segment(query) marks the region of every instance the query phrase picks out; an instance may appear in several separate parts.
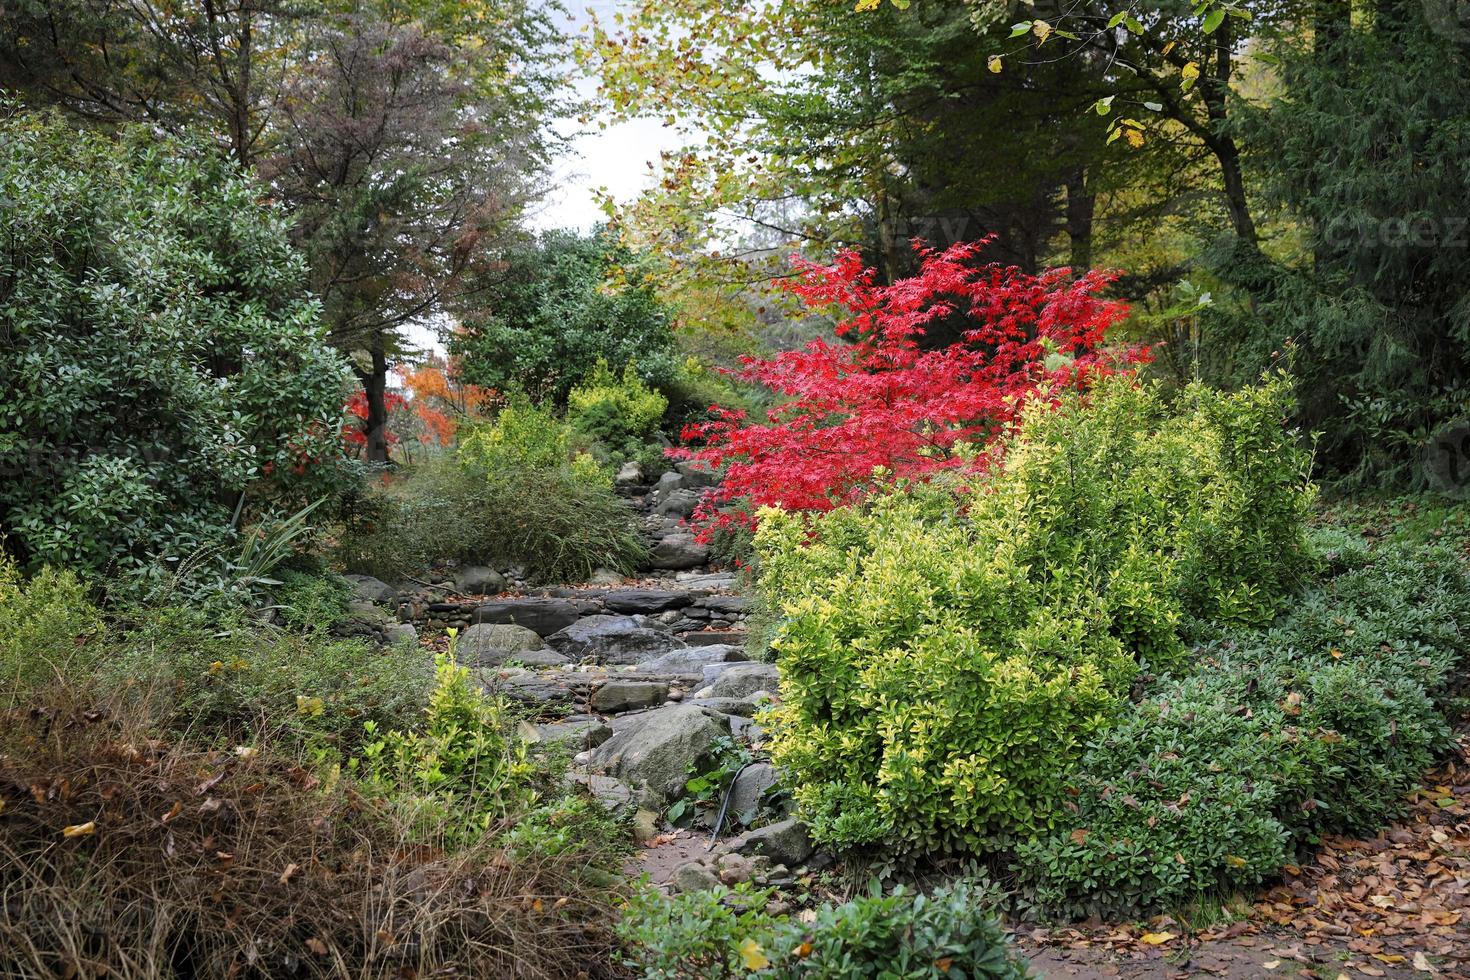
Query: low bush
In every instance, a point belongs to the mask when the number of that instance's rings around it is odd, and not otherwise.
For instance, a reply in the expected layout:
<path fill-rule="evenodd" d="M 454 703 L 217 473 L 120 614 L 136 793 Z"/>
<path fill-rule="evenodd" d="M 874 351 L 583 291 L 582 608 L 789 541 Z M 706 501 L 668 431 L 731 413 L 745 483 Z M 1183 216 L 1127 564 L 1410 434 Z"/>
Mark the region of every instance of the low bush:
<path fill-rule="evenodd" d="M 89 601 L 84 587 L 73 573 L 44 568 L 28 581 L 23 579 L 16 565 L 0 554 L 0 708 L 12 704 L 34 688 L 61 679 L 87 676 L 94 666 L 103 625 L 99 611 Z"/>
<path fill-rule="evenodd" d="M 385 977 L 455 975 L 516 978 L 615 977 L 609 861 L 584 848 L 561 854 L 513 849 L 488 834 L 449 850 L 434 843 L 413 847 L 414 835 L 351 779 L 333 778 L 304 769 L 293 747 L 264 739 L 245 753 L 196 748 L 178 738 L 160 736 L 137 702 L 39 699 L 24 710 L 0 713 L 0 944 L 7 970 L 26 976 L 105 976 L 133 980 L 163 977 Z"/>
<path fill-rule="evenodd" d="M 414 467 L 403 481 L 370 492 L 340 533 L 336 557 L 349 571 L 362 572 L 391 581 L 422 573 L 433 561 L 446 560 L 520 565 L 530 578 L 545 581 L 580 581 L 599 568 L 630 572 L 646 555 L 630 506 L 612 489 L 611 472 L 586 453 L 572 453 L 572 430 L 546 409 L 517 404 L 503 410 L 494 424 L 476 428 L 464 438 L 456 455 L 434 457 Z"/>
<path fill-rule="evenodd" d="M 317 570 L 310 571 L 289 569 L 279 573 L 280 584 L 272 592 L 273 605 L 282 620 L 289 628 L 304 632 L 324 630 L 346 616 L 352 588 L 339 576 Z"/>
<path fill-rule="evenodd" d="M 587 380 L 571 390 L 568 399 L 567 422 L 579 439 L 585 441 L 590 452 L 602 463 L 614 466 L 626 461 L 635 461 L 641 464 L 648 478 L 670 467 L 657 438 L 661 422 L 668 407 L 668 400 L 643 382 L 630 361 L 620 377 L 612 372 L 605 361 L 600 360 Z"/>
<path fill-rule="evenodd" d="M 1037 833 L 1064 821 L 1060 785 L 1084 748 L 1122 713 L 1139 668 L 1156 671 L 1180 664 L 1187 654 L 1182 634 L 1200 619 L 1253 624 L 1269 619 L 1309 566 L 1303 523 L 1311 500 L 1306 455 L 1282 424 L 1291 398 L 1284 380 L 1226 395 L 1193 385 L 1172 405 L 1161 390 L 1114 378 L 1085 400 L 1070 395 L 1054 410 L 1034 405 L 1019 432 L 1004 445 L 1005 467 L 969 491 L 928 484 L 810 518 L 764 510 L 756 538 L 764 599 L 782 618 L 772 645 L 783 672 L 783 703 L 771 716 L 773 757 L 791 775 L 800 809 L 817 839 L 839 846 L 878 844 L 923 851 L 953 845 L 984 851 L 1004 835 Z"/>
<path fill-rule="evenodd" d="M 1442 548 L 1370 553 L 1359 542 L 1337 535 L 1321 539 L 1333 572 L 1268 630 L 1226 631 L 1178 673 L 1159 681 L 1082 755 L 1066 791 L 1075 811 L 1058 831 L 1020 849 L 1020 867 L 1040 906 L 1055 913 L 1121 916 L 1178 907 L 1209 896 L 1255 887 L 1325 833 L 1371 833 L 1395 812 L 1451 736 L 1444 709 L 1470 643 L 1470 578 L 1460 557 Z"/>
<path fill-rule="evenodd" d="M 771 893 L 747 888 L 688 893 L 669 900 L 649 890 L 631 900 L 618 930 L 630 960 L 647 978 L 770 977 L 786 980 L 860 980 L 868 977 L 935 978 L 967 977 L 976 980 L 1022 980 L 1028 972 L 1012 954 L 1005 935 L 974 892 L 963 882 L 925 896 L 898 889 L 885 896 L 875 886 L 870 894 L 845 903 L 820 906 L 810 924 L 764 911 Z"/>

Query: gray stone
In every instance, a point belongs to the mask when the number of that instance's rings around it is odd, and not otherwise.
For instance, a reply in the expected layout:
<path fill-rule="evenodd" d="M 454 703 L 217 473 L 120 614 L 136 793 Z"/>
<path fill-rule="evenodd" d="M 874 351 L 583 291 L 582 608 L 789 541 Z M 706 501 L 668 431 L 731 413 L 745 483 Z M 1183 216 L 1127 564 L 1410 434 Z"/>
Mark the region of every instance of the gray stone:
<path fill-rule="evenodd" d="M 759 663 L 730 665 L 716 676 L 707 690 L 699 693 L 701 697 L 747 698 L 758 692 L 776 693 L 779 685 L 779 673 L 775 664 Z"/>
<path fill-rule="evenodd" d="M 691 646 L 716 645 L 714 644 L 742 645 L 746 642 L 747 634 L 742 631 L 703 631 L 685 634 L 681 638 Z"/>
<path fill-rule="evenodd" d="M 687 703 L 699 707 L 707 708 L 725 715 L 730 715 L 745 718 L 753 718 L 757 705 L 751 700 L 736 698 L 714 697 L 691 698 Z"/>
<path fill-rule="evenodd" d="M 714 739 L 729 733 L 728 721 L 718 714 L 682 704 L 673 704 L 647 714 L 639 724 L 616 730 L 612 738 L 593 750 L 589 760 L 592 768 L 625 780 L 649 806 L 660 807 L 682 795 L 690 772 L 709 762 Z"/>
<path fill-rule="evenodd" d="M 613 680 L 602 685 L 591 695 L 590 706 L 597 712 L 610 714 L 651 707 L 664 703 L 668 699 L 669 685 L 661 682 Z"/>
<path fill-rule="evenodd" d="M 717 613 L 728 615 L 737 615 L 743 613 L 748 609 L 749 601 L 745 596 L 737 595 L 711 595 L 698 600 L 698 607 Z"/>
<path fill-rule="evenodd" d="M 764 740 L 765 734 L 764 728 L 752 719 L 730 714 L 728 718 L 730 723 L 732 735 L 738 738 L 747 740 L 753 745 L 758 745 Z"/>
<path fill-rule="evenodd" d="M 695 487 L 708 487 L 716 485 L 720 479 L 719 473 L 708 464 L 700 461 L 684 460 L 675 464 L 677 470 L 684 478 L 684 486 Z"/>
<path fill-rule="evenodd" d="M 485 688 L 542 710 L 554 705 L 570 703 L 573 699 L 572 693 L 554 678 L 544 677 L 533 672 L 516 669 L 501 670 L 483 669 L 478 672 L 482 684 Z"/>
<path fill-rule="evenodd" d="M 707 562 L 709 554 L 707 546 L 698 543 L 691 533 L 674 533 L 663 538 L 653 547 L 650 558 L 651 568 L 677 570 L 697 567 Z"/>
<path fill-rule="evenodd" d="M 478 623 L 469 627 L 459 635 L 456 645 L 456 655 L 459 662 L 469 666 L 497 666 L 509 660 L 530 663 L 526 655 L 547 649 L 545 641 L 536 632 L 521 625 Z M 566 659 L 558 656 L 558 663 L 566 663 Z"/>
<path fill-rule="evenodd" d="M 646 844 L 657 836 L 659 828 L 659 815 L 651 810 L 640 808 L 633 815 L 631 822 L 631 827 L 635 843 Z"/>
<path fill-rule="evenodd" d="M 812 856 L 814 848 L 805 827 L 795 818 L 790 818 L 749 831 L 729 841 L 725 849 L 732 852 L 749 856 L 763 855 L 769 858 L 773 864 L 783 864 L 789 867 L 801 864 Z"/>
<path fill-rule="evenodd" d="M 641 464 L 636 461 L 627 461 L 620 466 L 615 477 L 615 483 L 623 485 L 635 485 L 641 483 L 644 479 L 644 472 Z"/>
<path fill-rule="evenodd" d="M 547 642 L 560 653 L 575 660 L 619 665 L 636 664 L 658 657 L 672 650 L 681 648 L 685 645 L 668 631 L 646 627 L 631 617 L 610 615 L 594 615 L 583 618 L 547 638 Z"/>
<path fill-rule="evenodd" d="M 467 566 L 459 569 L 454 576 L 455 587 L 460 593 L 478 595 L 491 595 L 504 591 L 506 584 L 504 577 L 496 570 L 483 566 Z"/>
<path fill-rule="evenodd" d="M 620 584 L 624 581 L 624 577 L 617 572 L 604 568 L 600 568 L 595 570 L 589 580 L 589 584 L 601 586 L 615 586 Z"/>
<path fill-rule="evenodd" d="M 687 893 L 713 890 L 722 885 L 719 877 L 709 868 L 697 862 L 687 862 L 676 867 L 673 872 L 670 883 L 673 890 L 679 893 Z"/>
<path fill-rule="evenodd" d="M 635 670 L 640 673 L 701 675 L 706 666 L 731 662 L 742 662 L 747 659 L 742 648 L 725 645 L 711 645 L 702 647 L 679 649 L 638 665 Z"/>
<path fill-rule="evenodd" d="M 738 774 L 731 787 L 729 797 L 729 812 L 737 818 L 752 816 L 759 808 L 760 802 L 764 793 L 779 782 L 777 769 L 769 763 L 759 762 L 746 767 Z"/>
<path fill-rule="evenodd" d="M 613 612 L 627 614 L 655 614 L 686 607 L 696 598 L 686 591 L 674 591 L 647 589 L 627 589 L 610 592 L 603 598 L 603 605 Z"/>
<path fill-rule="evenodd" d="M 590 791 L 592 795 L 610 809 L 616 810 L 633 806 L 634 800 L 633 790 L 621 780 L 605 775 L 573 772 L 566 777 L 569 781 L 583 785 Z"/>
<path fill-rule="evenodd" d="M 502 662 L 532 668 L 551 668 L 560 667 L 571 663 L 570 659 L 550 649 L 542 649 L 508 654 Z"/>
<path fill-rule="evenodd" d="M 549 744 L 565 744 L 577 751 L 597 746 L 612 736 L 613 730 L 595 718 L 569 719 L 560 722 L 540 725 L 536 726 L 542 742 Z"/>
<path fill-rule="evenodd" d="M 662 475 L 657 482 L 654 492 L 661 499 L 671 493 L 687 486 L 685 477 L 680 472 L 670 471 Z"/>
<path fill-rule="evenodd" d="M 476 624 L 513 624 L 526 627 L 543 637 L 549 636 L 577 621 L 581 616 L 579 604 L 562 598 L 528 598 L 498 600 L 482 604 L 475 609 L 473 619 Z"/>
<path fill-rule="evenodd" d="M 684 518 L 690 517 L 699 503 L 701 496 L 699 492 L 689 489 L 679 488 L 662 495 L 652 511 L 658 516 L 676 516 Z"/>
<path fill-rule="evenodd" d="M 410 623 L 392 623 L 385 627 L 383 633 L 385 642 L 392 646 L 405 645 L 413 646 L 418 644 L 418 634 L 416 628 Z"/>
<path fill-rule="evenodd" d="M 343 576 L 351 585 L 356 596 L 361 599 L 372 602 L 390 602 L 397 596 L 396 591 L 385 583 L 371 576 L 354 574 L 348 574 Z"/>

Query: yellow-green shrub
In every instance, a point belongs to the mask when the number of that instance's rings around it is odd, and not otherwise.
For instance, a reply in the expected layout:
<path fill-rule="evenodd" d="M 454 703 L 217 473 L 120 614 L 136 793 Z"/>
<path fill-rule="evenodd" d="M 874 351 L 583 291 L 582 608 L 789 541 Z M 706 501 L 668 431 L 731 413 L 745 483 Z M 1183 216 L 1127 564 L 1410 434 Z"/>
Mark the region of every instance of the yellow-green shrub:
<path fill-rule="evenodd" d="M 72 571 L 44 568 L 26 582 L 13 562 L 0 553 L 0 708 L 39 685 L 60 679 L 88 675 L 99 654 L 93 641 L 102 630 L 101 616 Z"/>
<path fill-rule="evenodd" d="M 839 846 L 886 842 L 921 849 L 950 845 L 983 848 L 994 835 L 1034 832 L 1054 824 L 1062 780 L 1088 741 L 1114 719 L 1138 670 L 1177 665 L 1187 649 L 1182 634 L 1195 618 L 1257 624 L 1269 619 L 1308 563 L 1302 527 L 1312 492 L 1307 480 L 1308 458 L 1282 424 L 1291 395 L 1284 379 L 1228 395 L 1193 386 L 1172 403 L 1161 390 L 1118 379 L 1052 410 L 1036 406 L 1004 449 L 1004 467 L 971 489 L 931 483 L 809 519 L 766 510 L 756 537 L 765 599 L 783 618 L 772 644 L 783 672 L 783 703 L 771 718 L 775 760 L 792 773 L 798 801 L 816 837 Z"/>

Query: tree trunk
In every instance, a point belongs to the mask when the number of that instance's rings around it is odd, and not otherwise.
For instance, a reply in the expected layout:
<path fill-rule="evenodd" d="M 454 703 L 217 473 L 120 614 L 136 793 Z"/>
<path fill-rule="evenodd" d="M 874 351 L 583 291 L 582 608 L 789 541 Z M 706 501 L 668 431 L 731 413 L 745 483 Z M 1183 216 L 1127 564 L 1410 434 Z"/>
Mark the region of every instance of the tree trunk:
<path fill-rule="evenodd" d="M 363 423 L 363 431 L 365 436 L 364 455 L 369 462 L 385 463 L 389 461 L 386 399 L 387 373 L 387 360 L 382 334 L 375 334 L 370 346 L 371 368 L 368 372 L 358 372 L 366 394 L 367 416 Z"/>
<path fill-rule="evenodd" d="M 1079 167 L 1069 174 L 1066 181 L 1066 229 L 1069 240 L 1069 262 L 1074 271 L 1084 271 L 1092 267 L 1092 245 L 1094 216 L 1096 199 L 1094 194 L 1086 188 L 1086 169 Z"/>

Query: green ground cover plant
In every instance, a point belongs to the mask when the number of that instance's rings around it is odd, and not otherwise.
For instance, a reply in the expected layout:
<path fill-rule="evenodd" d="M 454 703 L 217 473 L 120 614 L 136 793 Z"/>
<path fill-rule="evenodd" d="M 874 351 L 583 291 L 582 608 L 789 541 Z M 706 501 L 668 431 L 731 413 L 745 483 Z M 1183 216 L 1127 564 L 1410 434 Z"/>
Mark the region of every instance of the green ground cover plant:
<path fill-rule="evenodd" d="M 1307 478 L 1308 458 L 1284 423 L 1292 396 L 1281 378 L 1226 395 L 1195 384 L 1173 399 L 1158 387 L 1115 378 L 1087 398 L 1067 397 L 1055 411 L 1037 406 L 1003 450 L 1004 466 L 975 488 L 921 485 L 808 519 L 765 510 L 756 538 L 764 599 L 781 618 L 771 645 L 783 673 L 783 702 L 771 715 L 773 759 L 791 773 L 797 801 L 816 838 L 830 844 L 928 851 L 953 845 L 983 852 L 1063 824 L 1062 780 L 1088 744 L 1128 711 L 1128 696 L 1140 675 L 1176 668 L 1188 658 L 1187 637 L 1206 621 L 1253 625 L 1268 622 L 1310 569 L 1304 524 L 1313 494 Z"/>

